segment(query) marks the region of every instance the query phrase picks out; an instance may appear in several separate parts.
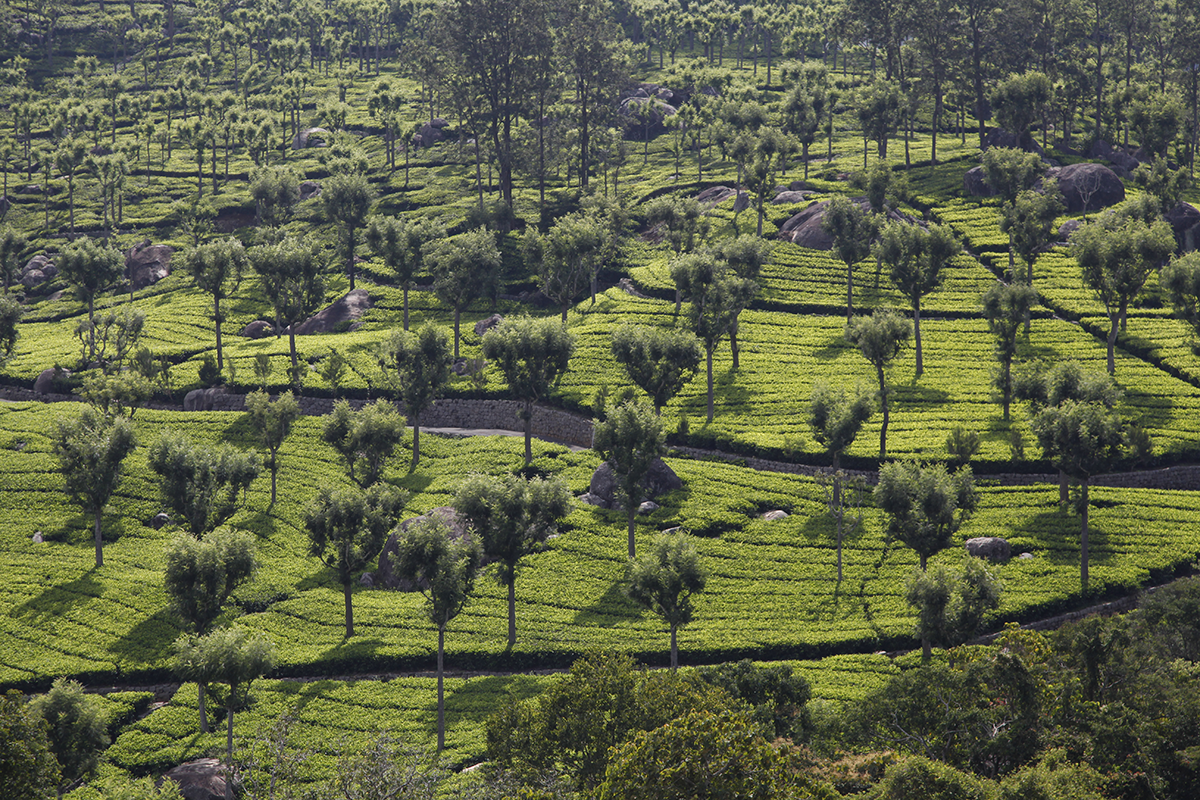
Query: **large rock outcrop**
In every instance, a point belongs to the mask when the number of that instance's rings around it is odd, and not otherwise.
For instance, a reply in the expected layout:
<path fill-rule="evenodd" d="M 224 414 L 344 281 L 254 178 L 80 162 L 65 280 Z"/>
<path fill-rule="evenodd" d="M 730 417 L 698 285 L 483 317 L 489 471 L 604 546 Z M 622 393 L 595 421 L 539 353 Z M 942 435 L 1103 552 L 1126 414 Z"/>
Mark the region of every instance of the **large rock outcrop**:
<path fill-rule="evenodd" d="M 365 573 L 359 581 L 365 585 L 392 590 L 411 591 L 415 587 L 395 574 L 392 556 L 398 552 L 398 541 L 396 533 L 392 533 L 385 543 L 379 557 L 377 570 L 371 573 Z M 450 531 L 451 538 L 456 540 L 468 536 L 468 527 L 465 519 L 461 517 L 455 509 L 447 506 L 434 508 L 428 514 L 406 519 L 399 524 L 400 532 L 405 532 L 413 525 L 434 517 L 446 524 Z"/>
<path fill-rule="evenodd" d="M 610 509 L 621 508 L 620 502 L 616 499 L 617 479 L 610 465 L 606 462 L 594 471 L 589 486 L 589 491 L 579 499 L 585 503 Z M 653 499 L 667 492 L 682 488 L 684 483 L 662 459 L 655 459 L 642 485 L 645 499 Z"/>
<path fill-rule="evenodd" d="M 145 288 L 156 283 L 169 275 L 171 271 L 170 265 L 174 249 L 167 245 L 154 245 L 147 239 L 131 248 L 126 254 L 125 273 L 134 290 Z"/>
<path fill-rule="evenodd" d="M 356 289 L 349 292 L 343 297 L 296 327 L 295 331 L 296 335 L 305 335 L 329 333 L 343 331 L 360 318 L 365 311 L 374 305 L 365 289 Z"/>
<path fill-rule="evenodd" d="M 1049 170 L 1047 175 L 1057 179 L 1059 189 L 1063 196 L 1067 213 L 1083 213 L 1095 211 L 1120 203 L 1125 199 L 1125 189 L 1119 177 L 1110 168 L 1094 163 L 1079 163 Z"/>
<path fill-rule="evenodd" d="M 203 758 L 178 765 L 165 773 L 163 779 L 170 779 L 178 784 L 181 796 L 187 800 L 226 800 L 226 782 L 228 778 L 227 768 L 216 758 Z M 239 792 L 235 791 L 233 795 L 238 796 Z"/>

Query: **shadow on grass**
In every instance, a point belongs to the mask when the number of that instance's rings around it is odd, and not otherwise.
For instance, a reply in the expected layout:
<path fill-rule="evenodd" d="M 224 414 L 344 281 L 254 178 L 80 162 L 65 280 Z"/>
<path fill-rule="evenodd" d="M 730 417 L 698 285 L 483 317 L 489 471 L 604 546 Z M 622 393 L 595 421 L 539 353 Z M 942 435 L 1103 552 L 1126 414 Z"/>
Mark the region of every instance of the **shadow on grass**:
<path fill-rule="evenodd" d="M 103 587 L 96 579 L 96 569 L 90 569 L 73 580 L 47 589 L 37 596 L 14 608 L 10 613 L 13 617 L 28 617 L 30 621 L 55 618 L 64 614 L 77 604 L 99 597 Z"/>
<path fill-rule="evenodd" d="M 634 604 L 624 593 L 624 580 L 612 582 L 603 594 L 589 606 L 580 610 L 573 619 L 572 624 L 602 627 L 611 627 L 623 621 L 640 618 L 645 612 Z"/>
<path fill-rule="evenodd" d="M 168 655 L 169 646 L 178 637 L 180 630 L 175 617 L 168 609 L 164 608 L 134 625 L 130 630 L 107 647 L 108 651 L 117 657 L 119 661 L 140 664 L 148 663 Z"/>

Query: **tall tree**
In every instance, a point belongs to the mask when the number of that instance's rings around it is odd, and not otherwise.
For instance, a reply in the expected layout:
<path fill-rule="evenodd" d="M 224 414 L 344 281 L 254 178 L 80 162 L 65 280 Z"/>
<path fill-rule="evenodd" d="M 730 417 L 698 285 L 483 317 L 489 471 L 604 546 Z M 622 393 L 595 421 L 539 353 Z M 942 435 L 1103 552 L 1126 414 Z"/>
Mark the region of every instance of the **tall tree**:
<path fill-rule="evenodd" d="M 549 537 L 557 531 L 558 522 L 571 511 L 572 497 L 566 485 L 560 479 L 527 479 L 514 475 L 498 478 L 473 474 L 459 487 L 452 502 L 454 507 L 469 523 L 480 539 L 483 557 L 497 564 L 496 580 L 508 590 L 508 644 L 510 648 L 516 643 L 515 583 L 520 562 L 525 556 L 538 552 Z"/>
<path fill-rule="evenodd" d="M 438 697 L 437 711 L 438 753 L 444 748 L 445 722 L 443 677 L 444 669 L 444 638 L 447 625 L 461 612 L 470 599 L 480 562 L 479 544 L 469 538 L 452 540 L 446 525 L 434 516 L 425 521 L 412 525 L 400 537 L 394 560 L 396 573 L 416 585 L 426 599 L 426 616 L 438 630 L 437 671 Z"/>
<path fill-rule="evenodd" d="M 273 403 L 265 391 L 259 390 L 246 395 L 245 404 L 250 423 L 268 453 L 267 465 L 271 473 L 271 494 L 270 507 L 274 507 L 277 497 L 278 454 L 281 447 L 290 434 L 293 425 L 300 415 L 299 405 L 291 391 L 279 395 Z"/>
<path fill-rule="evenodd" d="M 460 325 L 461 312 L 473 301 L 492 292 L 498 283 L 501 258 L 494 235 L 485 228 L 481 227 L 451 239 L 441 240 L 431 251 L 428 257 L 432 265 L 435 292 L 440 299 L 451 307 L 454 313 L 454 359 L 459 359 Z"/>
<path fill-rule="evenodd" d="M 160 477 L 159 487 L 162 500 L 184 523 L 194 536 L 198 538 L 222 524 L 232 516 L 249 486 L 260 472 L 258 453 L 242 451 L 228 444 L 213 447 L 191 443 L 183 434 L 166 432 L 151 446 L 148 456 L 149 467 Z"/>
<path fill-rule="evenodd" d="M 74 236 L 75 232 L 75 183 L 80 172 L 83 168 L 89 155 L 86 143 L 75 137 L 68 137 L 59 143 L 57 150 L 53 153 L 54 163 L 59 173 L 67 179 L 70 233 Z"/>
<path fill-rule="evenodd" d="M 1191 330 L 1190 345 L 1194 353 L 1200 354 L 1200 254 L 1193 252 L 1175 258 L 1160 271 L 1159 284 L 1166 291 L 1176 315 L 1186 323 Z"/>
<path fill-rule="evenodd" d="M 912 333 L 911 323 L 889 308 L 874 311 L 871 317 L 858 317 L 851 321 L 846 328 L 846 339 L 857 346 L 865 359 L 875 368 L 879 389 L 880 406 L 883 413 L 883 418 L 880 435 L 880 459 L 886 459 L 886 439 L 890 413 L 889 398 L 886 371 L 891 362 L 901 353 Z"/>
<path fill-rule="evenodd" d="M 199 289 L 213 297 L 213 317 L 215 325 L 217 368 L 223 370 L 223 353 L 221 332 L 224 316 L 221 310 L 221 302 L 238 289 L 249 262 L 245 249 L 239 240 L 232 238 L 222 241 L 215 241 L 201 245 L 188 252 L 183 265 Z"/>
<path fill-rule="evenodd" d="M 370 221 L 365 236 L 368 245 L 376 255 L 382 258 L 386 266 L 395 273 L 403 291 L 403 330 L 409 330 L 409 294 L 415 279 L 423 269 L 425 248 L 438 239 L 444 237 L 445 231 L 437 224 L 427 220 L 412 221 L 397 217 L 377 217 Z"/>
<path fill-rule="evenodd" d="M 320 306 L 324 299 L 325 284 L 320 263 L 313 249 L 293 237 L 289 236 L 278 243 L 251 248 L 248 253 L 252 265 L 261 278 L 263 290 L 274 309 L 277 335 L 286 327 L 289 339 L 292 381 L 297 388 L 301 385 L 302 375 L 295 343 L 295 327 Z"/>
<path fill-rule="evenodd" d="M 1038 254 L 1050 245 L 1058 235 L 1054 222 L 1065 208 L 1062 195 L 1055 179 L 1045 179 L 1040 190 L 1030 189 L 1020 192 L 1012 203 L 1005 203 L 1002 211 L 1001 230 L 1010 236 L 1010 278 L 1017 281 L 1018 277 L 1014 272 L 1013 254 L 1018 255 L 1026 265 L 1024 282 L 1032 286 L 1034 282 L 1034 264 Z"/>
<path fill-rule="evenodd" d="M 1001 587 L 982 559 L 966 555 L 958 569 L 949 569 L 942 565 L 927 571 L 914 570 L 906 584 L 906 601 L 918 611 L 917 632 L 923 643 L 947 647 L 963 644 L 978 633 L 986 613 L 998 607 Z M 928 661 L 929 652 L 923 654 Z"/>
<path fill-rule="evenodd" d="M 590 286 L 592 303 L 595 303 L 598 275 L 606 249 L 606 233 L 600 221 L 592 214 L 579 213 L 567 215 L 558 219 L 545 237 L 539 237 L 532 228 L 526 235 L 524 251 L 528 265 L 536 270 L 544 293 L 558 304 L 562 313 L 562 321 L 566 324 L 568 309 L 585 285 Z"/>
<path fill-rule="evenodd" d="M 85 694 L 82 684 L 62 677 L 55 679 L 50 691 L 33 699 L 30 704 L 30 711 L 45 722 L 50 748 L 61 768 L 61 780 L 58 787 L 60 798 L 65 789 L 92 773 L 98 765 L 101 753 L 108 747 L 110 740 L 107 730 L 107 720 L 97 696 Z"/>
<path fill-rule="evenodd" d="M 691 537 L 683 533 L 657 535 L 652 538 L 648 550 L 630 563 L 628 594 L 631 599 L 658 616 L 668 625 L 670 633 L 670 664 L 673 671 L 678 669 L 677 631 L 692 620 L 692 597 L 703 591 L 708 578 Z"/>
<path fill-rule="evenodd" d="M 442 394 L 449 379 L 452 360 L 448 338 L 443 330 L 428 322 L 415 334 L 405 331 L 395 331 L 383 345 L 380 354 L 381 365 L 390 375 L 393 370 L 398 395 L 413 430 L 412 457 L 411 466 L 414 470 L 419 462 L 420 415 L 430 408 Z"/>
<path fill-rule="evenodd" d="M 726 240 L 715 247 L 714 251 L 717 257 L 722 260 L 730 271 L 739 278 L 757 283 L 763 266 L 769 261 L 773 250 L 773 245 L 757 237 L 742 235 L 732 239 Z M 729 331 L 733 369 L 738 370 L 740 348 L 738 335 L 740 315 L 743 306 L 735 315 Z"/>
<path fill-rule="evenodd" d="M 322 488 L 306 513 L 305 523 L 309 542 L 309 554 L 317 558 L 333 571 L 343 591 L 345 616 L 345 635 L 348 640 L 354 635 L 352 600 L 353 585 L 364 569 L 378 556 L 401 509 L 407 500 L 406 493 L 388 484 L 376 484 L 364 491 L 352 488 L 340 489 Z"/>
<path fill-rule="evenodd" d="M 28 239 L 20 232 L 8 225 L 3 225 L 0 229 L 0 278 L 3 284 L 3 292 L 7 296 L 13 282 L 20 274 L 24 252 L 28 246 Z"/>
<path fill-rule="evenodd" d="M 55 796 L 61 777 L 61 768 L 50 747 L 45 720 L 30 708 L 21 692 L 14 688 L 0 697 L 0 774 L 4 774 L 6 790 L 17 796 L 34 800 L 50 800 Z"/>
<path fill-rule="evenodd" d="M 59 420 L 54 432 L 53 445 L 63 475 L 66 492 L 86 513 L 92 515 L 96 567 L 103 566 L 101 523 L 103 509 L 122 480 L 122 467 L 124 460 L 136 445 L 132 424 L 122 416 L 108 417 L 89 406 L 82 409 L 78 417 L 71 420 Z"/>
<path fill-rule="evenodd" d="M 355 255 L 359 230 L 365 226 L 374 197 L 374 193 L 365 176 L 351 172 L 333 175 L 323 183 L 320 197 L 325 214 L 334 223 L 341 228 L 346 269 L 352 291 L 355 287 L 356 266 Z"/>
<path fill-rule="evenodd" d="M 842 546 L 844 530 L 843 475 L 840 469 L 840 459 L 856 438 L 862 426 L 874 413 L 875 405 L 870 395 L 859 393 L 852 398 L 843 390 L 836 390 L 825 383 L 819 382 L 814 384 L 809 409 L 809 422 L 814 432 L 814 438 L 823 446 L 831 457 L 833 486 L 830 506 L 833 510 L 836 520 L 838 582 L 843 578 Z"/>
<path fill-rule="evenodd" d="M 92 238 L 80 237 L 65 247 L 56 260 L 56 266 L 65 280 L 72 286 L 79 297 L 88 304 L 88 360 L 94 360 L 96 354 L 95 335 L 95 301 L 97 296 L 119 280 L 124 270 L 124 260 L 120 252 L 106 245 L 97 244 Z"/>
<path fill-rule="evenodd" d="M 593 448 L 610 466 L 616 478 L 616 494 L 626 509 L 628 521 L 628 552 L 631 559 L 635 557 L 635 522 L 637 513 L 645 493 L 644 483 L 652 466 L 665 452 L 665 438 L 661 418 L 642 402 L 629 401 L 608 412 L 606 419 L 596 424 L 593 436 Z"/>
<path fill-rule="evenodd" d="M 1122 423 L 1112 409 L 1103 403 L 1066 400 L 1060 404 L 1048 406 L 1037 413 L 1033 421 L 1033 430 L 1045 455 L 1056 468 L 1080 482 L 1082 493 L 1080 500 L 1081 528 L 1081 588 L 1084 595 L 1088 594 L 1090 480 L 1093 475 L 1110 470 L 1123 454 L 1126 438 Z"/>
<path fill-rule="evenodd" d="M 221 528 L 200 539 L 181 533 L 174 537 L 167 547 L 164 584 L 172 609 L 191 631 L 199 635 L 207 634 L 222 612 L 226 602 L 235 590 L 253 577 L 257 569 L 253 535 Z M 209 730 L 206 706 L 206 685 L 202 681 L 198 686 L 198 707 L 201 733 Z"/>
<path fill-rule="evenodd" d="M 889 222 L 883 229 L 875 251 L 878 258 L 889 267 L 893 283 L 909 301 L 912 309 L 916 360 L 915 373 L 918 378 L 923 374 L 923 358 L 920 319 L 922 297 L 939 287 L 943 277 L 942 270 L 962 248 L 950 227 L 933 224 L 927 230 L 919 226 L 898 222 Z"/>
<path fill-rule="evenodd" d="M 871 244 L 878 234 L 879 223 L 876 217 L 865 209 L 857 202 L 842 195 L 835 195 L 828 203 L 821 221 L 822 229 L 833 238 L 833 248 L 839 259 L 846 265 L 847 273 L 847 323 L 853 315 L 853 266 L 866 258 L 871 253 Z"/>
<path fill-rule="evenodd" d="M 1105 305 L 1110 324 L 1107 340 L 1107 367 L 1109 374 L 1115 374 L 1114 352 L 1119 327 L 1123 327 L 1129 303 L 1140 293 L 1151 271 L 1163 264 L 1175 250 L 1175 241 L 1170 224 L 1161 219 L 1150 223 L 1123 214 L 1118 210 L 1110 210 L 1100 217 L 1076 230 L 1070 238 L 1072 254 L 1080 265 L 1084 282 Z"/>
<path fill-rule="evenodd" d="M 1031 286 L 1019 283 L 1007 284 L 998 282 L 989 287 L 982 297 L 983 314 L 996 341 L 995 354 L 1000 363 L 1000 369 L 993 382 L 1001 392 L 1004 418 L 1007 423 L 1010 417 L 1010 406 L 1013 394 L 1012 364 L 1017 352 L 1017 337 L 1020 325 L 1036 302 L 1037 296 Z"/>
<path fill-rule="evenodd" d="M 613 330 L 611 348 L 614 358 L 626 371 L 632 381 L 650 396 L 657 414 L 661 416 L 661 409 L 695 376 L 702 354 L 699 340 L 691 332 L 681 329 L 669 330 L 658 327 L 635 326 L 624 324 Z"/>
<path fill-rule="evenodd" d="M 336 402 L 330 414 L 326 416 L 322 434 L 323 440 L 334 448 L 343 458 L 350 478 L 361 487 L 365 488 L 380 482 L 384 468 L 393 455 L 395 448 L 403 442 L 405 426 L 404 420 L 393 404 L 380 400 L 362 407 L 358 412 L 353 411 L 348 401 L 343 399 Z"/>
<path fill-rule="evenodd" d="M 521 317 L 505 320 L 501 325 L 485 334 L 482 341 L 482 356 L 495 364 L 504 376 L 509 388 L 509 393 L 524 403 L 522 415 L 525 426 L 525 464 L 530 465 L 532 458 L 531 442 L 533 405 L 547 395 L 550 388 L 568 368 L 569 360 L 574 350 L 574 338 L 568 331 L 565 325 L 557 320 Z"/>

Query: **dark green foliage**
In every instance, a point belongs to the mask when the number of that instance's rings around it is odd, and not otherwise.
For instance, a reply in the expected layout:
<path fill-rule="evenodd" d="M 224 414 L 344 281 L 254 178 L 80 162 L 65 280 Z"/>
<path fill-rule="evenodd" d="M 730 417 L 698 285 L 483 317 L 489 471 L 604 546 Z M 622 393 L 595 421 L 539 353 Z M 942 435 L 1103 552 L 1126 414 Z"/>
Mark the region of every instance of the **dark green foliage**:
<path fill-rule="evenodd" d="M 322 273 L 322 265 L 312 247 L 289 235 L 277 243 L 254 247 L 248 251 L 250 262 L 260 277 L 263 291 L 275 312 L 275 329 L 277 333 L 287 327 L 292 363 L 292 381 L 298 388 L 302 379 L 295 343 L 295 327 L 317 309 L 324 299 L 325 283 Z"/>
<path fill-rule="evenodd" d="M 365 176 L 352 173 L 335 174 L 323 182 L 320 198 L 325 215 L 340 228 L 343 236 L 344 261 L 351 289 L 355 289 L 355 250 L 357 243 L 358 231 L 365 226 L 374 194 Z"/>
<path fill-rule="evenodd" d="M 124 268 L 124 260 L 120 252 L 105 244 L 98 244 L 90 237 L 82 237 L 70 243 L 58 256 L 55 263 L 62 276 L 74 289 L 79 298 L 88 305 L 88 322 L 94 326 L 95 300 L 100 293 L 110 287 L 121 278 Z M 88 338 L 88 361 L 94 359 L 96 350 L 94 331 Z"/>
<path fill-rule="evenodd" d="M 949 570 L 942 564 L 929 571 L 916 570 L 910 575 L 906 588 L 906 601 L 918 611 L 916 633 L 922 640 L 936 646 L 949 647 L 964 643 L 978 633 L 982 625 L 985 614 L 999 606 L 1000 584 L 981 559 L 966 555 L 958 568 Z"/>
<path fill-rule="evenodd" d="M 30 705 L 30 712 L 44 720 L 50 749 L 61 768 L 61 786 L 68 786 L 85 777 L 96 768 L 101 753 L 109 744 L 110 740 L 96 698 L 85 694 L 82 685 L 75 681 L 60 678 L 55 680 L 51 691 L 34 699 Z"/>
<path fill-rule="evenodd" d="M 0 229 L 0 282 L 2 282 L 4 294 L 7 295 L 14 280 L 18 279 L 23 265 L 22 259 L 29 243 L 26 237 L 21 233 L 8 225 L 2 225 Z"/>
<path fill-rule="evenodd" d="M 890 222 L 884 226 L 874 252 L 880 262 L 887 265 L 894 285 L 909 301 L 913 310 L 913 323 L 915 335 L 916 377 L 923 374 L 923 354 L 920 322 L 922 298 L 939 287 L 943 278 L 943 269 L 962 247 L 949 226 L 931 225 L 928 229 L 906 223 Z"/>
<path fill-rule="evenodd" d="M 559 522 L 571 511 L 572 498 L 567 486 L 559 479 L 527 479 L 514 475 L 501 478 L 475 475 L 468 478 L 455 493 L 453 504 L 458 513 L 464 517 L 480 540 L 483 557 L 497 563 L 496 580 L 508 589 L 509 645 L 516 644 L 515 584 L 518 566 L 522 558 L 543 548 L 548 537 L 557 532 Z"/>
<path fill-rule="evenodd" d="M 1000 230 L 1008 234 L 1010 243 L 1009 264 L 1010 279 L 1014 281 L 1021 279 L 1031 287 L 1034 283 L 1034 263 L 1037 256 L 1057 238 L 1056 220 L 1066 208 L 1055 178 L 1043 180 L 1040 188 L 1021 191 L 1012 202 L 1003 206 Z M 1015 271 L 1014 256 L 1020 256 L 1027 266 L 1026 274 L 1021 278 Z"/>
<path fill-rule="evenodd" d="M 24 313 L 22 305 L 16 300 L 6 295 L 0 298 L 0 364 L 13 354 L 20 335 L 18 326 Z"/>
<path fill-rule="evenodd" d="M 927 559 L 949 545 L 952 536 L 975 510 L 977 499 L 971 469 L 965 466 L 951 475 L 942 464 L 923 464 L 912 462 L 894 461 L 882 465 L 874 494 L 876 505 L 888 515 L 889 532 L 917 552 L 922 570 L 926 568 Z"/>
<path fill-rule="evenodd" d="M 290 434 L 293 425 L 300 414 L 299 404 L 291 392 L 280 394 L 273 403 L 265 392 L 260 390 L 246 396 L 245 403 L 248 417 L 263 446 L 268 452 L 267 465 L 271 473 L 271 506 L 275 505 L 277 492 L 278 456 L 279 449 Z"/>
<path fill-rule="evenodd" d="M 1173 259 L 1160 272 L 1159 283 L 1166 291 L 1176 314 L 1191 328 L 1191 349 L 1195 352 L 1200 352 L 1200 316 L 1200 254 L 1193 252 Z"/>
<path fill-rule="evenodd" d="M 1043 173 L 1043 163 L 1037 154 L 1010 148 L 993 147 L 987 149 L 982 156 L 982 166 L 986 181 L 989 187 L 1006 202 L 1013 203 L 1021 192 L 1032 188 Z"/>
<path fill-rule="evenodd" d="M 45 719 L 25 704 L 22 693 L 10 689 L 0 700 L 0 776 L 3 776 L 5 790 L 14 796 L 34 800 L 48 800 L 54 796 L 61 777 L 61 769 L 50 747 Z"/>
<path fill-rule="evenodd" d="M 67 493 L 84 512 L 93 516 L 96 567 L 103 566 L 101 531 L 101 516 L 105 506 L 122 480 L 122 465 L 126 456 L 137 446 L 131 423 L 123 417 L 108 417 L 89 407 L 83 409 L 75 420 L 59 420 L 54 433 L 54 450 L 59 462 Z"/>
<path fill-rule="evenodd" d="M 1011 133 L 1024 145 L 1030 126 L 1044 115 L 1053 97 L 1054 89 L 1051 79 L 1041 72 L 1029 71 L 1021 74 L 1013 74 L 995 86 L 989 97 L 995 115 L 1000 127 Z"/>
<path fill-rule="evenodd" d="M 239 500 L 260 472 L 260 461 L 257 453 L 242 451 L 228 444 L 215 447 L 194 444 L 181 434 L 164 434 L 150 449 L 148 456 L 149 466 L 159 477 L 160 496 L 165 506 L 170 509 L 197 538 L 228 520 L 238 508 Z"/>
<path fill-rule="evenodd" d="M 594 426 L 593 447 L 599 455 L 609 463 L 617 480 L 617 496 L 626 509 L 628 517 L 628 552 L 631 559 L 635 556 L 634 532 L 637 509 L 643 499 L 643 483 L 653 463 L 665 453 L 665 436 L 661 420 L 650 407 L 638 402 L 630 401 L 620 405 L 608 414 L 605 420 Z"/>
<path fill-rule="evenodd" d="M 1192 185 L 1192 180 L 1186 168 L 1182 167 L 1173 169 L 1165 158 L 1157 155 L 1152 163 L 1139 165 L 1133 174 L 1134 181 L 1150 195 L 1157 199 L 1160 213 L 1166 214 L 1176 207 L 1182 199 L 1184 194 Z"/>
<path fill-rule="evenodd" d="M 822 229 L 834 239 L 833 248 L 847 268 L 847 321 L 851 319 L 853 304 L 853 265 L 865 259 L 871 253 L 871 244 L 878 234 L 879 224 L 877 218 L 858 203 L 842 195 L 836 195 L 829 200 L 821 221 Z"/>
<path fill-rule="evenodd" d="M 567 369 L 575 347 L 574 337 L 568 331 L 565 324 L 550 318 L 538 319 L 521 317 L 507 320 L 483 336 L 482 351 L 484 358 L 495 364 L 504 376 L 511 394 L 524 403 L 523 417 L 525 424 L 525 457 L 527 465 L 531 463 L 532 414 L 533 404 L 545 398 L 551 387 Z"/>
<path fill-rule="evenodd" d="M 685 533 L 658 534 L 651 539 L 648 549 L 630 563 L 627 594 L 635 602 L 660 617 L 668 625 L 671 639 L 671 669 L 678 669 L 677 630 L 691 622 L 693 613 L 692 596 L 703 591 L 707 581 L 707 573 L 702 564 L 691 537 Z"/>
<path fill-rule="evenodd" d="M 254 201 L 259 220 L 269 226 L 281 225 L 289 220 L 300 196 L 300 179 L 292 168 L 285 166 L 268 166 L 256 169 L 251 173 L 249 192 Z"/>
<path fill-rule="evenodd" d="M 1009 419 L 1011 402 L 1014 391 L 1012 373 L 1012 365 L 1017 353 L 1017 337 L 1020 325 L 1036 302 L 1037 294 L 1030 285 L 1018 283 L 1004 284 L 999 282 L 988 288 L 982 298 L 982 309 L 990 330 L 996 339 L 995 353 L 1001 367 L 995 378 L 994 383 L 1001 393 L 1005 421 Z"/>
<path fill-rule="evenodd" d="M 879 387 L 880 406 L 883 413 L 883 421 L 880 436 L 880 460 L 886 458 L 886 437 L 890 413 L 889 394 L 885 371 L 892 361 L 900 354 L 912 333 L 912 324 L 890 309 L 875 310 L 871 317 L 858 317 L 850 321 L 846 328 L 846 339 L 858 347 L 864 358 L 875 368 Z"/>
<path fill-rule="evenodd" d="M 809 726 L 807 704 L 811 696 L 810 684 L 804 677 L 795 674 L 788 664 L 761 666 L 747 660 L 697 668 L 697 675 L 703 680 L 710 683 L 751 707 L 754 720 L 773 736 L 798 739 L 804 736 Z"/>
<path fill-rule="evenodd" d="M 428 322 L 415 335 L 406 331 L 394 331 L 391 336 L 382 346 L 380 353 L 380 363 L 389 380 L 393 382 L 410 423 L 413 428 L 412 469 L 418 465 L 420 452 L 419 439 L 421 413 L 429 409 L 442 394 L 449 379 L 452 360 L 448 338 L 442 329 Z"/>
<path fill-rule="evenodd" d="M 364 488 L 381 481 L 383 471 L 395 450 L 404 441 L 405 421 L 393 404 L 380 400 L 364 406 L 357 412 L 353 411 L 348 401 L 339 399 L 334 405 L 332 412 L 324 420 L 323 439 L 341 455 L 346 465 L 350 478 Z"/>
<path fill-rule="evenodd" d="M 213 297 L 213 318 L 215 323 L 217 360 L 216 365 L 218 372 L 224 368 L 221 335 L 221 325 L 224 320 L 220 302 L 236 291 L 249 265 L 247 254 L 239 240 L 231 238 L 224 241 L 214 241 L 192 249 L 184 260 L 184 266 L 200 289 Z"/>
<path fill-rule="evenodd" d="M 200 539 L 184 534 L 175 535 L 166 550 L 165 588 L 169 597 L 172 611 L 181 618 L 187 627 L 199 634 L 207 633 L 221 613 L 231 594 L 242 584 L 252 579 L 258 568 L 253 535 L 229 529 L 218 529 Z"/>
<path fill-rule="evenodd" d="M 491 295 L 498 289 L 499 273 L 502 263 L 494 234 L 482 226 L 469 232 L 437 242 L 425 256 L 434 278 L 433 288 L 439 299 L 451 307 L 454 313 L 454 358 L 459 358 L 460 320 L 462 310 L 474 300 Z"/>
<path fill-rule="evenodd" d="M 625 324 L 615 328 L 612 335 L 611 350 L 614 358 L 626 371 L 633 382 L 650 396 L 657 413 L 661 414 L 662 407 L 695 375 L 703 353 L 696 336 L 687 331 Z"/>
<path fill-rule="evenodd" d="M 353 637 L 352 587 L 359 574 L 377 558 L 407 498 L 407 493 L 387 484 L 375 484 L 366 490 L 322 488 L 308 509 L 305 521 L 309 542 L 309 553 L 335 572 L 344 593 L 346 638 Z"/>
<path fill-rule="evenodd" d="M 366 230 L 365 238 L 368 245 L 376 255 L 383 259 L 385 265 L 395 273 L 403 291 L 403 328 L 406 332 L 409 327 L 408 299 L 414 280 L 424 268 L 424 254 L 428 246 L 446 234 L 438 224 L 427 221 L 416 222 L 396 217 L 373 217 Z"/>
<path fill-rule="evenodd" d="M 939 762 L 920 757 L 910 757 L 889 768 L 875 795 L 880 800 L 908 800 L 919 797 L 925 800 L 987 800 L 988 791 L 979 779 Z"/>

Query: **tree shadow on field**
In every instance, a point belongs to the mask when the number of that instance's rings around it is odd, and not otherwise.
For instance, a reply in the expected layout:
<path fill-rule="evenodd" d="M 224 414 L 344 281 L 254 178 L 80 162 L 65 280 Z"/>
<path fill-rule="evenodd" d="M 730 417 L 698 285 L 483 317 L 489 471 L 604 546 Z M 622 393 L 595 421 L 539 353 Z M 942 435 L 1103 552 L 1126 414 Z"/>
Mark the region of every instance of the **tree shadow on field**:
<path fill-rule="evenodd" d="M 640 618 L 644 612 L 632 602 L 624 593 L 624 579 L 612 582 L 603 594 L 589 606 L 579 610 L 571 624 L 601 627 L 611 627 L 621 622 Z"/>
<path fill-rule="evenodd" d="M 856 347 L 845 339 L 844 333 L 830 337 L 825 344 L 815 349 L 813 353 L 814 357 L 819 360 L 826 361 L 834 360 L 848 352 L 856 352 Z"/>
<path fill-rule="evenodd" d="M 220 438 L 223 443 L 228 443 L 244 448 L 256 448 L 260 446 L 260 442 L 247 414 L 237 414 L 230 423 L 225 426 Z"/>
<path fill-rule="evenodd" d="M 537 694 L 537 689 L 523 676 L 488 676 L 470 678 L 445 695 L 446 726 L 448 730 L 468 722 L 474 730 L 481 727 L 496 711 L 510 699 L 522 700 Z M 436 736 L 436 695 L 430 692 L 431 701 L 428 707 L 429 714 L 425 716 L 422 726 L 432 738 Z"/>
<path fill-rule="evenodd" d="M 1044 554 L 1046 561 L 1055 566 L 1079 566 L 1081 557 L 1081 517 L 1074 513 L 1067 515 L 1055 510 L 1038 514 L 1025 520 L 1021 526 L 1025 535 L 1037 542 L 1039 551 Z M 1089 565 L 1112 563 L 1116 555 L 1109 547 L 1110 539 L 1102 520 L 1098 519 L 1098 512 L 1107 507 L 1107 504 L 1098 504 L 1093 496 L 1089 522 Z M 1072 488 L 1072 502 L 1076 488 Z"/>
<path fill-rule="evenodd" d="M 77 604 L 90 601 L 100 596 L 103 586 L 96 578 L 96 570 L 92 568 L 73 580 L 47 589 L 37 596 L 16 607 L 10 612 L 13 617 L 21 618 L 28 617 L 26 621 L 35 623 L 44 619 L 51 619 L 63 615 Z"/>
<path fill-rule="evenodd" d="M 910 383 L 892 383 L 891 388 L 893 393 L 892 400 L 895 404 L 894 408 L 905 407 L 934 407 L 950 401 L 950 394 L 947 390 L 915 384 L 915 381 Z"/>
<path fill-rule="evenodd" d="M 166 656 L 169 646 L 178 636 L 181 630 L 173 614 L 167 608 L 162 608 L 154 614 L 138 622 L 125 634 L 107 646 L 107 650 L 118 658 L 119 662 L 131 662 L 137 664 L 149 663 Z"/>

